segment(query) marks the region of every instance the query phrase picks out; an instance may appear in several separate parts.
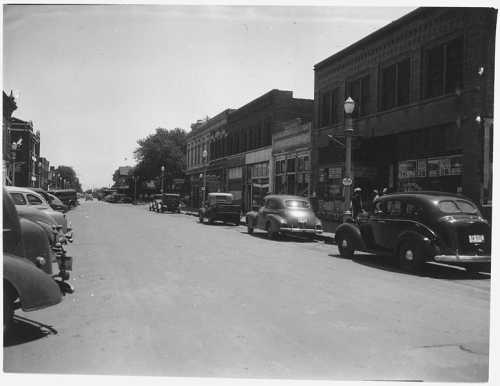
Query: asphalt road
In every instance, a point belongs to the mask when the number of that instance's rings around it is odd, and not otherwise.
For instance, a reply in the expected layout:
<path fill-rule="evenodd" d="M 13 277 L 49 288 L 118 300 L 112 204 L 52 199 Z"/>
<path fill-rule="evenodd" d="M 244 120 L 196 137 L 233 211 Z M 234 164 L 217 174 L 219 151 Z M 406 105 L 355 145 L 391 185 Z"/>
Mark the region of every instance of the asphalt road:
<path fill-rule="evenodd" d="M 248 235 L 244 226 L 198 224 L 195 217 L 179 214 L 158 214 L 147 211 L 147 207 L 86 201 L 68 214 L 75 230 L 75 242 L 68 248 L 74 259 L 72 282 L 77 292 L 64 298 L 63 303 L 47 309 L 28 313 L 18 312 L 13 333 L 4 340 L 4 371 L 26 373 L 95 374 L 359 380 L 487 381 L 488 377 L 490 276 L 437 265 L 429 265 L 424 277 L 404 274 L 386 258 L 361 255 L 352 260 L 340 258 L 334 245 L 296 240 L 268 240 L 263 233 Z"/>

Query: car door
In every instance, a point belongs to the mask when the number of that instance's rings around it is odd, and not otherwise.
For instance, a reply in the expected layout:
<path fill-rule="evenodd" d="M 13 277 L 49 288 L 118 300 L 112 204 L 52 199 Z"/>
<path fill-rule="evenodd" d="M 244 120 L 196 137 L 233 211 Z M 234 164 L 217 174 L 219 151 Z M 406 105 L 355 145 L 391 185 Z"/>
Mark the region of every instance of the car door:
<path fill-rule="evenodd" d="M 387 214 L 386 201 L 377 201 L 374 208 L 373 212 L 369 218 L 366 222 L 362 222 L 360 228 L 362 232 L 363 237 L 368 243 L 366 244 L 371 244 L 369 247 L 373 249 L 382 249 L 384 244 L 384 230 L 387 223 Z"/>
<path fill-rule="evenodd" d="M 401 199 L 391 199 L 386 202 L 385 218 L 383 222 L 380 223 L 379 236 L 379 246 L 386 250 L 392 250 L 395 248 L 398 241 L 398 236 L 408 225 L 408 224 L 403 215 L 404 201 Z"/>

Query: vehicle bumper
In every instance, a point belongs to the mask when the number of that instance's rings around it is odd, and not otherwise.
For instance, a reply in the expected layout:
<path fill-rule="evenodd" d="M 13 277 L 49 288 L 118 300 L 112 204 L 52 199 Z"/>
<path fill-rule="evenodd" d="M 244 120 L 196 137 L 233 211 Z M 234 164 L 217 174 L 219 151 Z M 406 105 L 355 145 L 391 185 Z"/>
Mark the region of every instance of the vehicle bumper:
<path fill-rule="evenodd" d="M 438 262 L 451 263 L 486 263 L 491 262 L 491 255 L 435 255 L 434 260 Z"/>
<path fill-rule="evenodd" d="M 298 228 L 284 227 L 280 227 L 280 231 L 282 232 L 299 233 L 315 234 L 319 234 L 323 233 L 323 230 L 312 229 L 304 228 Z"/>

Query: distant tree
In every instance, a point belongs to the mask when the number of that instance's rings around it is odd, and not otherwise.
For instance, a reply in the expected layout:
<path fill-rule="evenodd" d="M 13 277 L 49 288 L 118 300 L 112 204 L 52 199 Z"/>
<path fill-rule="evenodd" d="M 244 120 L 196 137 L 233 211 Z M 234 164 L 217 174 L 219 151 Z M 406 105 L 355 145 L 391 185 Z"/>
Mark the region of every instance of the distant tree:
<path fill-rule="evenodd" d="M 139 147 L 135 150 L 134 155 L 138 162 L 135 168 L 134 175 L 138 176 L 142 181 L 157 179 L 161 176 L 161 167 L 165 165 L 165 181 L 166 185 L 172 184 L 175 178 L 184 178 L 185 168 L 186 146 L 186 132 L 179 128 L 169 130 L 162 128 L 157 128 L 154 133 L 143 139 L 138 140 Z"/>
<path fill-rule="evenodd" d="M 76 173 L 72 167 L 68 166 L 61 165 L 57 167 L 56 172 L 61 176 L 67 181 L 69 181 L 69 185 L 71 189 L 75 189 L 79 192 L 83 192 L 82 191 L 81 185 L 77 176 L 76 177 Z"/>

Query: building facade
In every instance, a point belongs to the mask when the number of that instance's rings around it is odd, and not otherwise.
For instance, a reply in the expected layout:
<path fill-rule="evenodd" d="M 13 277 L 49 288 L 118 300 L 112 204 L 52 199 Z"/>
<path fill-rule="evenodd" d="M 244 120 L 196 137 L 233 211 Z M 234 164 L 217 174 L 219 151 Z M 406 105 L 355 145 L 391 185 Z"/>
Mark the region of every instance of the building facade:
<path fill-rule="evenodd" d="M 350 96 L 356 104 L 353 116 L 355 136 L 353 140 L 353 185 L 347 189 L 357 186 L 363 188 L 365 201 L 369 200 L 368 192 L 386 187 L 396 191 L 421 190 L 434 190 L 464 193 L 487 211 L 491 205 L 494 54 L 495 40 L 496 10 L 485 8 L 419 8 L 315 65 L 315 95 L 312 162 L 314 194 L 318 200 L 318 212 L 322 218 L 338 221 L 343 211 L 345 149 L 341 146 L 344 136 L 344 100 Z"/>
<path fill-rule="evenodd" d="M 3 119 L 2 126 L 3 160 L 3 178 L 4 184 L 11 185 L 12 171 L 12 152 L 11 127 L 12 113 L 17 109 L 17 105 L 14 97 L 12 92 L 8 96 L 3 90 Z"/>
<path fill-rule="evenodd" d="M 30 187 L 38 187 L 38 164 L 40 156 L 40 135 L 39 131 L 34 132 L 32 121 L 27 122 L 14 117 L 10 119 L 10 141 L 18 144 L 17 150 L 11 150 L 11 182 L 17 186 Z"/>
<path fill-rule="evenodd" d="M 188 165 L 187 171 L 191 184 L 192 205 L 197 206 L 201 201 L 204 186 L 207 192 L 231 192 L 242 206 L 242 210 L 248 210 L 260 203 L 265 195 L 273 191 L 273 168 L 272 139 L 273 133 L 279 131 L 284 123 L 296 118 L 301 118 L 306 121 L 311 121 L 313 113 L 313 100 L 294 98 L 292 92 L 274 89 L 236 110 L 227 110 L 213 118 L 193 125 L 192 132 L 188 136 L 188 147 L 187 151 Z M 203 150 L 207 151 L 207 157 L 203 157 Z"/>
<path fill-rule="evenodd" d="M 311 144 L 312 122 L 304 122 L 299 118 L 283 124 L 281 128 L 274 133 L 272 137 L 272 152 L 274 168 L 274 193 L 281 194 L 285 194 L 298 195 L 307 197 L 311 197 Z"/>

